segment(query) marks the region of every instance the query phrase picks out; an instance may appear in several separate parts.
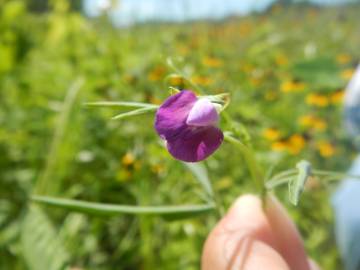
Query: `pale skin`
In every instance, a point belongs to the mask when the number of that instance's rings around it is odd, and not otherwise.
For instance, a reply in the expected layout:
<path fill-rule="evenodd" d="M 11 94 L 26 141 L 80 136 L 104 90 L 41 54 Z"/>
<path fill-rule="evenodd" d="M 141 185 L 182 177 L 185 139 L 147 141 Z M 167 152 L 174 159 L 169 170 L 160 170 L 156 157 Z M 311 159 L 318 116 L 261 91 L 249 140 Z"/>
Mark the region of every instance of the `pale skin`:
<path fill-rule="evenodd" d="M 259 270 L 263 269 L 270 270 L 321 270 L 313 261 L 311 261 L 308 257 L 305 251 L 301 237 L 295 225 L 281 204 L 272 196 L 268 196 L 264 205 L 259 198 L 253 195 L 245 195 L 238 198 L 225 216 L 221 219 L 208 236 L 203 249 L 201 268 L 203 270 Z"/>

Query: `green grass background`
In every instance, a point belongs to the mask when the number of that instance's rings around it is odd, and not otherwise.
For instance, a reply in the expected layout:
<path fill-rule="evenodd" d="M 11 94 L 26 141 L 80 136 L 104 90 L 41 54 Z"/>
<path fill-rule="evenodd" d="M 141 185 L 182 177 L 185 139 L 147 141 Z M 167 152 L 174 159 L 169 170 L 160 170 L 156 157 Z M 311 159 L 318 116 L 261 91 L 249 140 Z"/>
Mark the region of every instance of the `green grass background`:
<path fill-rule="evenodd" d="M 191 22 L 178 25 L 154 23 L 115 30 L 104 17 L 92 20 L 67 9 L 66 1 L 55 2 L 47 13 L 30 13 L 23 1 L 4 1 L 0 6 L 0 269 L 60 269 L 63 264 L 84 269 L 198 269 L 202 246 L 217 217 L 213 214 L 177 221 L 168 221 L 155 217 L 137 217 L 125 215 L 107 218 L 83 215 L 53 208 L 31 206 L 29 196 L 36 190 L 46 195 L 108 203 L 141 205 L 188 204 L 202 202 L 201 187 L 188 170 L 166 152 L 153 129 L 153 114 L 115 121 L 109 119 L 122 110 L 111 108 L 102 109 L 85 107 L 82 103 L 93 101 L 134 101 L 159 103 L 169 95 L 168 86 L 189 87 L 173 80 L 164 80 L 172 71 L 166 64 L 166 59 L 180 57 L 184 60 L 179 66 L 207 94 L 231 92 L 231 103 L 227 109 L 241 131 L 245 126 L 264 169 L 276 164 L 275 171 L 291 168 L 301 159 L 307 159 L 318 169 L 346 171 L 356 153 L 344 130 L 341 120 L 341 103 L 320 107 L 306 103 L 307 95 L 315 93 L 329 97 L 345 88 L 347 80 L 342 73 L 355 67 L 359 58 L 360 31 L 359 6 L 324 8 L 301 6 L 290 7 L 276 6 L 264 13 L 217 22 Z M 288 203 L 286 186 L 275 191 L 289 210 L 303 236 L 308 253 L 325 269 L 342 269 L 334 240 L 330 196 L 335 186 L 316 181 L 304 194 L 297 209 Z M 238 195 L 255 191 L 242 157 L 232 146 L 225 143 L 206 163 L 212 183 L 224 207 L 228 207 Z M 281 133 L 280 142 L 300 133 L 306 143 L 295 155 L 285 151 L 274 151 L 263 133 L 266 128 L 274 128 Z M 299 118 L 310 113 L 327 122 L 326 130 L 318 131 L 299 125 Z M 64 111 L 64 99 L 79 78 L 85 81 L 68 106 L 68 117 L 59 125 L 59 120 Z M 336 152 L 328 157 L 321 156 L 317 147 L 319 141 L 329 142 Z M 303 84 L 302 91 L 286 93 L 280 89 L 287 80 Z M 58 135 L 57 144 L 52 146 L 54 134 Z M 348 61 L 339 61 L 342 55 L 347 55 Z M 58 257 L 60 266 L 55 265 L 53 257 Z"/>

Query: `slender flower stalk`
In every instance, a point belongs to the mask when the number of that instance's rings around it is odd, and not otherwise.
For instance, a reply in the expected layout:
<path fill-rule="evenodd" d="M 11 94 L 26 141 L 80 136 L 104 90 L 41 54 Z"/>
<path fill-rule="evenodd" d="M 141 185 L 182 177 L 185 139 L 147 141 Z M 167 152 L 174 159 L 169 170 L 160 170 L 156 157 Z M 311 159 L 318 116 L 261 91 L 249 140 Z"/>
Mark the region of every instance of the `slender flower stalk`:
<path fill-rule="evenodd" d="M 257 189 L 261 195 L 262 196 L 264 196 L 266 191 L 264 181 L 264 176 L 257 162 L 254 154 L 251 148 L 248 147 L 240 141 L 229 134 L 225 132 L 225 140 L 237 147 L 237 148 L 241 153 L 242 154 L 250 172 L 253 181 Z"/>

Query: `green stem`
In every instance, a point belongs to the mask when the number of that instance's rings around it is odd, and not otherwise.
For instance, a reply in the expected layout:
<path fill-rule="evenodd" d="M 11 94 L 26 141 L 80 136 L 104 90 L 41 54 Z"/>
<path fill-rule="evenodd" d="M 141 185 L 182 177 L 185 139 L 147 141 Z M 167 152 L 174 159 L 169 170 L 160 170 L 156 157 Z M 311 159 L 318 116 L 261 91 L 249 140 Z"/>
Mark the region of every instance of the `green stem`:
<path fill-rule="evenodd" d="M 267 182 L 266 183 L 265 185 L 267 190 L 271 190 L 275 188 L 276 187 L 280 186 L 289 182 L 295 175 L 294 173 L 294 175 L 290 177 L 286 177 L 282 178 L 273 179 Z"/>
<path fill-rule="evenodd" d="M 331 171 L 313 170 L 313 175 L 323 177 L 321 181 L 328 182 L 332 182 L 341 180 L 346 177 L 351 178 L 355 180 L 360 180 L 360 176 L 358 175 L 352 175 L 344 173 L 333 172 Z M 289 170 L 277 175 L 268 181 L 267 181 L 265 185 L 267 190 L 271 190 L 275 188 L 276 187 L 283 185 L 287 183 L 295 176 L 296 176 L 296 172 L 290 172 L 296 170 Z"/>
<path fill-rule="evenodd" d="M 241 152 L 248 167 L 252 178 L 256 187 L 262 196 L 264 196 L 266 191 L 265 186 L 263 173 L 261 171 L 257 162 L 255 158 L 255 156 L 252 150 L 240 141 L 238 139 L 234 138 L 228 134 L 225 134 L 225 140 L 233 144 Z"/>

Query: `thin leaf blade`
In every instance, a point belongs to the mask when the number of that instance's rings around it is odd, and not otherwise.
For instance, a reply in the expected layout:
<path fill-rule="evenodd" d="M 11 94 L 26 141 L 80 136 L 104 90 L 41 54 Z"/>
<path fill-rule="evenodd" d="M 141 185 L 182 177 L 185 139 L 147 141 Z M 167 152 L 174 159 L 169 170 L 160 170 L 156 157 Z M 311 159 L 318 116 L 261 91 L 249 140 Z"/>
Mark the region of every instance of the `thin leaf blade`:
<path fill-rule="evenodd" d="M 69 210 L 86 214 L 108 216 L 117 216 L 125 214 L 138 215 L 159 216 L 167 218 L 185 218 L 203 214 L 210 212 L 214 210 L 214 205 L 210 204 L 194 205 L 161 206 L 144 206 L 122 205 L 99 203 L 84 201 L 51 197 L 43 196 L 35 196 L 31 199 L 36 202 Z"/>
<path fill-rule="evenodd" d="M 135 102 L 117 101 L 100 101 L 96 102 L 88 102 L 84 104 L 85 106 L 94 107 L 125 107 L 144 108 L 157 108 L 158 106 L 158 105 L 146 103 L 139 102 Z"/>
<path fill-rule="evenodd" d="M 116 120 L 123 119 L 128 117 L 135 116 L 147 113 L 156 111 L 157 109 L 157 107 L 144 107 L 146 108 L 142 108 L 138 109 L 123 113 L 117 115 L 113 117 L 112 116 L 112 120 Z"/>

